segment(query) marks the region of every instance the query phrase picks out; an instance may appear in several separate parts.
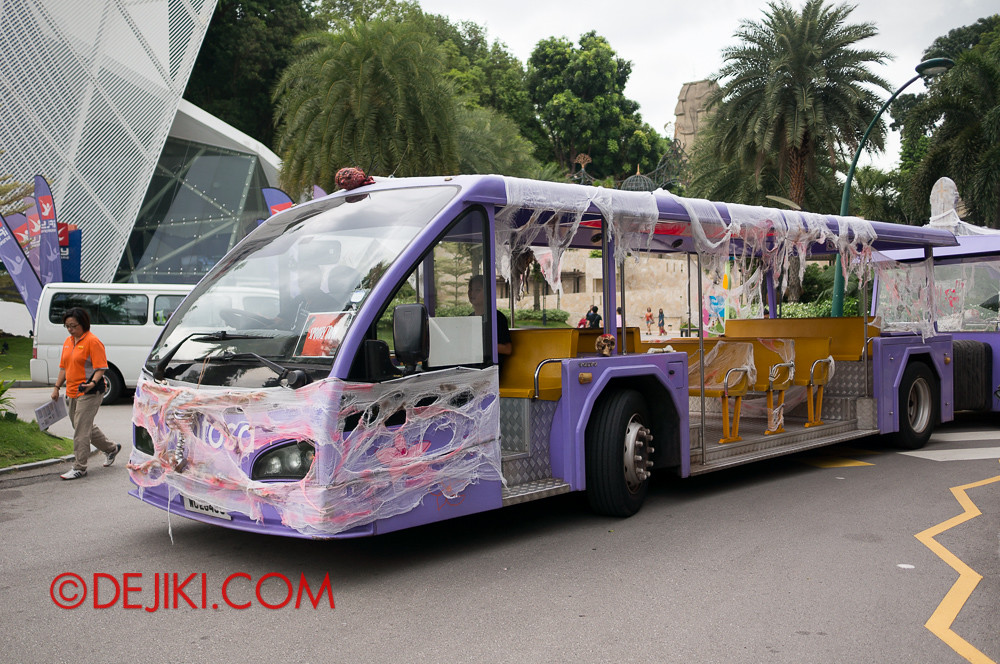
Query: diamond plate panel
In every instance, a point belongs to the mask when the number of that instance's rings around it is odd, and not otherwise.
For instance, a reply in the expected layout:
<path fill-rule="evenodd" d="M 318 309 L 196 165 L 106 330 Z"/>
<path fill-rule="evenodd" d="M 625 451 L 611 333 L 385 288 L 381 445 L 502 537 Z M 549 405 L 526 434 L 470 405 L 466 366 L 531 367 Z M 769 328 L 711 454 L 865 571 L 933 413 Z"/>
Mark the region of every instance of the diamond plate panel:
<path fill-rule="evenodd" d="M 503 474 L 509 485 L 516 485 L 536 480 L 551 478 L 551 469 L 549 451 L 549 437 L 557 402 L 526 399 L 501 398 L 501 428 L 503 457 L 502 464 Z M 508 434 L 503 417 L 506 410 L 508 414 L 508 422 L 513 428 L 510 435 L 520 437 L 507 443 Z M 525 447 L 531 450 L 529 454 L 524 454 Z"/>
<path fill-rule="evenodd" d="M 825 389 L 825 395 L 836 396 L 840 395 L 857 397 L 866 394 L 866 385 L 870 384 L 866 371 L 864 362 L 858 362 L 836 361 L 834 376 Z"/>

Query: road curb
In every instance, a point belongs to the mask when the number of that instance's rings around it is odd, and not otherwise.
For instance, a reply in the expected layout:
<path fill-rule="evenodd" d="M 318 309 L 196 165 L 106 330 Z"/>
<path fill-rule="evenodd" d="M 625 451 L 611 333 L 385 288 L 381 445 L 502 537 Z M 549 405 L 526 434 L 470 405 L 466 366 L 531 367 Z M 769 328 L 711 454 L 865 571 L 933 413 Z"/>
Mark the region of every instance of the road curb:
<path fill-rule="evenodd" d="M 75 454 L 69 454 L 64 456 L 40 461 L 33 462 L 2 468 L 0 468 L 0 476 L 22 471 L 32 470 L 42 468 L 64 462 L 71 462 L 75 459 Z M 95 447 L 91 446 L 91 450 L 90 457 L 93 457 L 98 451 Z"/>

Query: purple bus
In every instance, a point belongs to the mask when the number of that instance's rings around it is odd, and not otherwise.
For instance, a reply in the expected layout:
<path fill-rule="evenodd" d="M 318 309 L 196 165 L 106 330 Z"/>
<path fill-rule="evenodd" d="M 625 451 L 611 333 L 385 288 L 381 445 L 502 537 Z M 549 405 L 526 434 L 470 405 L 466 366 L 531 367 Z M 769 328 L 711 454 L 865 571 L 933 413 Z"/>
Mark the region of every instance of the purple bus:
<path fill-rule="evenodd" d="M 1000 301 L 1000 233 L 957 236 L 958 246 L 937 247 L 933 249 L 933 289 L 926 301 L 927 312 L 932 312 L 936 331 L 950 335 L 953 340 L 954 373 L 964 378 L 954 384 L 953 404 L 956 411 L 1000 412 Z M 888 251 L 887 256 L 906 265 L 905 270 L 922 270 L 928 259 L 923 252 L 910 250 Z M 890 279 L 885 285 L 880 283 L 877 297 L 893 287 Z"/>
<path fill-rule="evenodd" d="M 905 448 L 923 445 L 936 422 L 952 419 L 952 338 L 924 329 L 896 329 L 876 317 L 785 319 L 774 317 L 790 266 L 840 252 L 848 269 L 866 271 L 878 250 L 952 246 L 957 240 L 947 231 L 680 198 L 665 192 L 632 192 L 493 176 L 458 176 L 382 180 L 294 207 L 272 216 L 221 260 L 174 313 L 145 363 L 135 399 L 130 495 L 173 514 L 224 527 L 293 537 L 342 538 L 369 536 L 573 491 L 584 491 L 596 512 L 625 517 L 641 509 L 653 471 L 685 477 L 874 434 L 886 434 Z M 505 318 L 493 305 L 504 286 L 512 302 L 530 277 L 532 249 L 547 246 L 554 267 L 568 249 L 600 250 L 602 329 L 523 327 Z M 682 254 L 698 291 L 697 336 L 643 340 L 638 328 L 617 329 L 615 311 L 630 304 L 625 275 L 640 254 Z M 270 290 L 280 302 L 278 313 L 222 308 L 214 294 L 246 288 Z M 912 293 L 903 288 L 883 301 L 901 308 Z M 467 307 L 475 286 L 489 306 Z M 547 271 L 557 287 L 559 267 Z"/>

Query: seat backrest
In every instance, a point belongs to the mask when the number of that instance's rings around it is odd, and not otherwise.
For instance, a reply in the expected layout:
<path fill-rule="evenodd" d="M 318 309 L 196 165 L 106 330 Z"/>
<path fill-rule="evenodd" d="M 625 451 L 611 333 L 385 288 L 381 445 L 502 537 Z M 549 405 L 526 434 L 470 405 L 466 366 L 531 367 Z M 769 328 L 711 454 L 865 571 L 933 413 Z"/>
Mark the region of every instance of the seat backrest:
<path fill-rule="evenodd" d="M 536 329 L 511 329 L 512 353 L 503 360 L 500 372 L 500 388 L 502 397 L 530 398 L 534 391 L 534 373 L 540 362 L 546 359 L 559 359 L 572 357 L 576 347 L 579 330 L 572 328 L 540 328 Z M 540 398 L 547 400 L 557 400 L 561 395 L 561 372 L 559 363 L 550 363 L 542 368 L 539 378 Z"/>
<path fill-rule="evenodd" d="M 838 361 L 860 361 L 865 344 L 865 329 L 863 316 L 850 317 L 794 318 L 756 319 L 731 319 L 726 321 L 726 337 L 745 338 L 749 337 L 770 338 L 827 337 L 831 339 L 830 354 Z M 869 318 L 868 337 L 878 337 L 880 330 L 874 323 L 875 319 Z"/>

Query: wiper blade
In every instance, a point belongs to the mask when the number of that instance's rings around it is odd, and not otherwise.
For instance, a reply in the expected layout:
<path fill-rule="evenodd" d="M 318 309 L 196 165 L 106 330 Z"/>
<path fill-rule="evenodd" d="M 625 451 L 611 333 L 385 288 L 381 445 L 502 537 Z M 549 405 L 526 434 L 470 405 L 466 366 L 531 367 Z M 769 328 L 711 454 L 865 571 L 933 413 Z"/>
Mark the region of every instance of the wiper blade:
<path fill-rule="evenodd" d="M 201 332 L 194 332 L 186 336 L 177 343 L 156 365 L 153 372 L 153 378 L 158 381 L 163 380 L 166 369 L 170 361 L 179 349 L 189 340 L 194 339 L 198 341 L 218 341 L 242 339 L 267 338 L 274 338 L 262 335 L 232 334 L 224 330 L 219 331 L 207 333 Z"/>
<path fill-rule="evenodd" d="M 279 381 L 287 379 L 286 384 L 293 389 L 297 389 L 309 383 L 309 378 L 307 373 L 301 370 L 286 368 L 264 357 L 252 352 L 246 352 L 238 353 L 226 352 L 213 358 L 219 360 L 229 361 L 243 359 L 255 359 L 276 373 Z"/>

